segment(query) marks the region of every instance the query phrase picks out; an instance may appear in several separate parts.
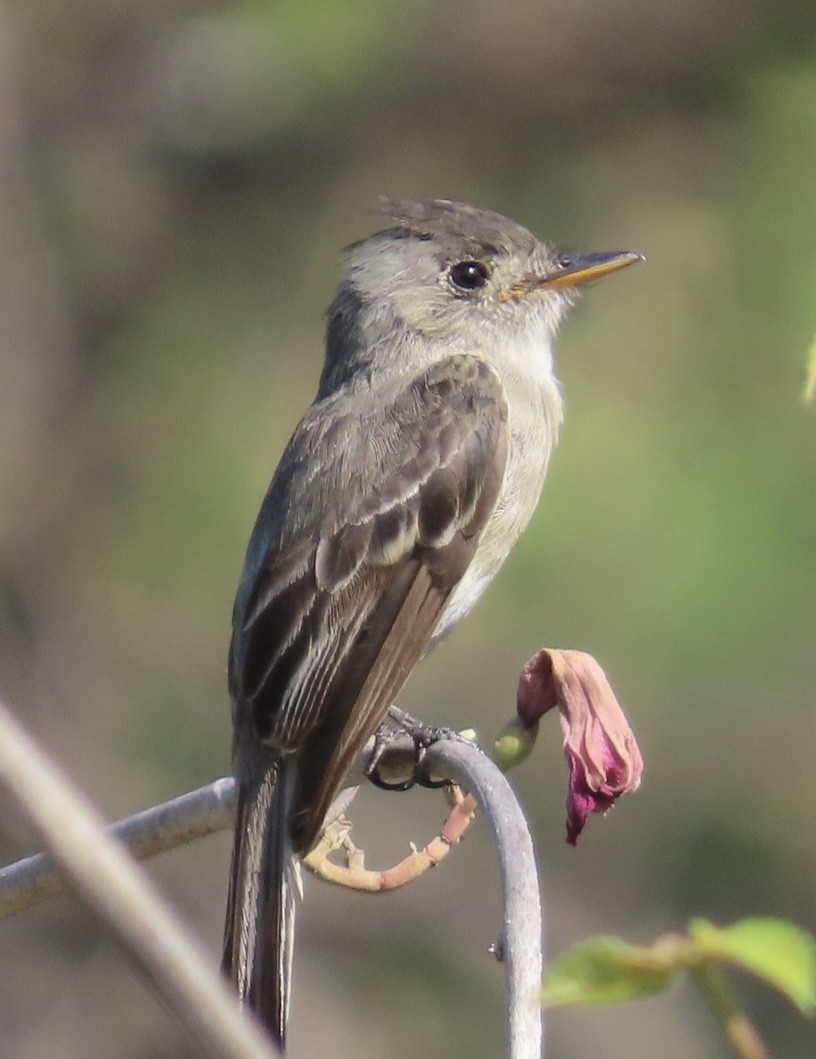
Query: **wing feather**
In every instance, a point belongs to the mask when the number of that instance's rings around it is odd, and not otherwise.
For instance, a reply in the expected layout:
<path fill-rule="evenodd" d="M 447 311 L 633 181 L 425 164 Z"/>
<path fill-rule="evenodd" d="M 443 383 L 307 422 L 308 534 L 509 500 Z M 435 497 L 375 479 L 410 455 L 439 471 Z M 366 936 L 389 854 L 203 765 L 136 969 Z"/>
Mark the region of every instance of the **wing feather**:
<path fill-rule="evenodd" d="M 354 757 L 379 723 L 427 645 L 448 598 L 470 562 L 499 495 L 507 454 L 507 411 L 500 382 L 482 360 L 465 354 L 440 362 L 356 418 L 343 411 L 342 393 L 316 404 L 297 429 L 263 504 L 250 545 L 234 613 L 229 672 L 239 734 L 251 730 L 263 741 L 285 752 L 297 749 L 299 764 L 295 845 L 301 851 L 313 841 L 329 802 Z"/>

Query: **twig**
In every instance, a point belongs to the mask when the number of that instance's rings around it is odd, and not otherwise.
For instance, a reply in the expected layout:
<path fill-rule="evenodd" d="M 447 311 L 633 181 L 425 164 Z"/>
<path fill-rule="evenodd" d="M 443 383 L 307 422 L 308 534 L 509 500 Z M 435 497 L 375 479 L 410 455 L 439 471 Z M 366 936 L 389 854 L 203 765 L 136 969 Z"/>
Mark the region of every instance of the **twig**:
<path fill-rule="evenodd" d="M 50 761 L 22 729 L 0 699 L 0 786 L 10 795 L 41 840 L 50 849 L 77 891 L 109 926 L 163 998 L 178 1015 L 206 1053 L 225 1059 L 269 1059 L 278 1052 L 240 1010 L 227 988 L 209 968 L 210 960 L 189 938 L 150 883 L 105 831 L 104 822 L 87 800 Z"/>
<path fill-rule="evenodd" d="M 770 1055 L 756 1029 L 746 1015 L 738 1008 L 719 971 L 709 960 L 702 964 L 691 969 L 702 988 L 709 1006 L 721 1024 L 736 1055 L 741 1059 L 770 1059 Z"/>
<path fill-rule="evenodd" d="M 143 860 L 232 826 L 234 815 L 235 790 L 233 778 L 222 778 L 204 787 L 129 817 L 107 828 L 108 833 L 123 844 L 134 858 Z M 0 869 L 0 919 L 14 915 L 65 893 L 70 888 L 64 874 L 49 854 L 39 853 Z"/>
<path fill-rule="evenodd" d="M 235 786 L 233 777 L 224 777 L 198 789 L 133 815 L 107 827 L 108 834 L 119 841 L 136 860 L 144 860 L 211 834 L 231 828 L 234 822 Z M 0 921 L 64 894 L 71 889 L 63 871 L 49 853 L 39 853 L 0 868 Z M 349 787 L 338 793 L 327 815 L 327 820 L 333 821 L 345 811 L 356 793 L 357 787 Z"/>
<path fill-rule="evenodd" d="M 447 857 L 452 846 L 460 841 L 474 817 L 477 804 L 472 795 L 464 795 L 457 785 L 451 789 L 454 804 L 441 832 L 421 849 L 413 848 L 410 854 L 393 867 L 383 870 L 366 869 L 364 852 L 355 846 L 349 836 L 351 823 L 342 817 L 326 826 L 318 842 L 303 860 L 304 866 L 324 881 L 347 888 L 372 893 L 386 893 L 400 888 L 414 881 Z M 329 857 L 340 848 L 345 851 L 347 863 L 341 866 L 333 862 Z"/>

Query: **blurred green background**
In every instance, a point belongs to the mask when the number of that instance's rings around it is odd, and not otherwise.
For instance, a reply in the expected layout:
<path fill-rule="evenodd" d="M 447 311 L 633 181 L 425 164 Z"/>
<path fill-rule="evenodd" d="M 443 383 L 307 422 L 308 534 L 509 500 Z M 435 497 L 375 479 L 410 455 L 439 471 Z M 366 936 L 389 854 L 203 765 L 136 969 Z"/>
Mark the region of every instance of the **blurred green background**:
<path fill-rule="evenodd" d="M 477 727 L 488 740 L 512 712 L 519 667 L 541 644 L 588 649 L 602 661 L 637 731 L 647 765 L 642 791 L 590 825 L 576 851 L 563 845 L 564 770 L 554 718 L 516 781 L 539 847 L 552 951 L 597 931 L 644 941 L 699 914 L 723 923 L 756 912 L 816 925 L 816 651 L 816 408 L 801 403 L 804 360 L 816 323 L 816 9 L 809 0 L 519 0 L 399 4 L 388 0 L 288 0 L 224 4 L 179 0 L 9 0 L 0 7 L 0 686 L 27 723 L 113 817 L 150 805 L 228 771 L 230 727 L 224 675 L 231 603 L 252 521 L 283 444 L 312 397 L 321 364 L 323 317 L 340 269 L 339 247 L 373 229 L 375 196 L 454 197 L 503 211 L 567 250 L 642 249 L 649 262 L 593 288 L 565 327 L 557 353 L 569 414 L 537 519 L 473 619 L 417 673 L 402 704 L 427 719 Z M 297 966 L 291 1056 L 500 1056 L 503 976 L 486 951 L 501 921 L 497 875 L 486 827 L 477 825 L 445 867 L 404 892 L 380 900 L 335 892 L 308 879 Z M 196 1052 L 89 915 L 67 901 L 3 925 L 0 934 L 0 1052 L 15 1059 L 192 1057 Z M 727 1054 L 704 1004 L 686 988 L 618 1010 L 551 1016 L 550 1056 L 685 1059 Z M 218 958 L 230 841 L 224 834 L 162 858 L 150 870 Z M 379 867 L 430 836 L 444 814 L 438 796 L 424 792 L 398 797 L 364 792 L 355 837 Z M 777 1057 L 816 1055 L 816 1033 L 774 997 L 739 983 Z M 1 850 L 8 861 L 33 847 L 8 809 Z"/>

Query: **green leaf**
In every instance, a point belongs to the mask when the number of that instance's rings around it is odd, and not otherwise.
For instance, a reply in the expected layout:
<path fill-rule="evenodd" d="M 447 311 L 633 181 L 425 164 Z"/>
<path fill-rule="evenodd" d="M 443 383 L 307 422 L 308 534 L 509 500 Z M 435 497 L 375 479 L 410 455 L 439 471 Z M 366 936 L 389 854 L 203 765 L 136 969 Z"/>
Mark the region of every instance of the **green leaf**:
<path fill-rule="evenodd" d="M 816 1012 L 816 940 L 806 931 L 787 921 L 771 918 L 758 917 L 742 920 L 727 928 L 719 928 L 704 920 L 694 920 L 688 930 L 706 956 L 729 962 L 750 972 L 782 992 L 803 1014 L 812 1015 Z"/>
<path fill-rule="evenodd" d="M 658 966 L 650 950 L 630 945 L 613 936 L 599 936 L 580 943 L 563 954 L 548 967 L 540 996 L 543 1004 L 548 1007 L 573 1005 L 578 1006 L 590 1006 L 622 1002 L 663 991 L 670 983 L 674 973 L 663 966 Z"/>

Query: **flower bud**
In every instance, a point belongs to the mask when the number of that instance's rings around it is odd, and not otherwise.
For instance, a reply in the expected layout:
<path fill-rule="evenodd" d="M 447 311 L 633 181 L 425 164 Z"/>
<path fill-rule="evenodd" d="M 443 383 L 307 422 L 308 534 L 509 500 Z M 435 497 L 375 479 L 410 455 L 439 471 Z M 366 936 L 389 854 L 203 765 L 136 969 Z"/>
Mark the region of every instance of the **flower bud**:
<path fill-rule="evenodd" d="M 573 650 L 542 649 L 526 663 L 519 681 L 516 711 L 523 726 L 531 729 L 545 713 L 557 705 L 564 739 L 563 745 L 569 768 L 569 782 L 567 802 L 567 841 L 575 845 L 590 813 L 605 813 L 620 795 L 632 792 L 639 786 L 643 768 L 643 761 L 633 733 L 601 667 L 591 655 Z"/>

